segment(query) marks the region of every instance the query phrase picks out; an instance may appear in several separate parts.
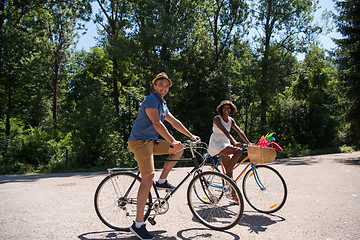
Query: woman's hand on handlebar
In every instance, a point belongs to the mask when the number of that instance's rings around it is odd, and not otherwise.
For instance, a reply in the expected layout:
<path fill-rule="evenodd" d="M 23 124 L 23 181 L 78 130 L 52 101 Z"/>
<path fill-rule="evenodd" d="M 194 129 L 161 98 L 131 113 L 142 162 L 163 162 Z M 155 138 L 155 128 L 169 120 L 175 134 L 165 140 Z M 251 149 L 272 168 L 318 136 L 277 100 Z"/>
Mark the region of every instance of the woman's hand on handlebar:
<path fill-rule="evenodd" d="M 240 147 L 241 149 L 242 145 L 240 142 L 234 142 L 234 146 L 236 147 Z"/>

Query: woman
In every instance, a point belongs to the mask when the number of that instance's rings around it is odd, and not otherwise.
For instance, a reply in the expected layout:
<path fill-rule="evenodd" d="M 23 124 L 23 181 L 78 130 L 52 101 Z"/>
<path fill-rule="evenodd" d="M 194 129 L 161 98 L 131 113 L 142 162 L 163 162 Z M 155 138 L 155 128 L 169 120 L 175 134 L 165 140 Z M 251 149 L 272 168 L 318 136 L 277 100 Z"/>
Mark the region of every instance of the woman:
<path fill-rule="evenodd" d="M 233 172 L 233 168 L 242 154 L 241 143 L 236 141 L 234 137 L 230 133 L 231 128 L 233 128 L 247 144 L 251 144 L 247 138 L 245 134 L 238 126 L 235 121 L 230 115 L 231 115 L 237 112 L 236 106 L 229 100 L 223 100 L 217 108 L 218 115 L 214 117 L 213 126 L 213 132 L 210 138 L 209 146 L 208 151 L 211 156 L 219 155 L 222 160 L 226 173 L 226 175 L 232 178 Z"/>

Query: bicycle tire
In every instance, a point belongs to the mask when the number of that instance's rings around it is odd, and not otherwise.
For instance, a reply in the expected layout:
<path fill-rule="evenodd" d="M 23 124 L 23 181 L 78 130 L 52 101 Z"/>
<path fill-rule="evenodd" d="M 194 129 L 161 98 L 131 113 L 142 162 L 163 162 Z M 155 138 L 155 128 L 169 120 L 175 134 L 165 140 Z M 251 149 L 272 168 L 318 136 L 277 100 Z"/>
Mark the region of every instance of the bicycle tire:
<path fill-rule="evenodd" d="M 140 185 L 141 179 L 140 177 L 130 172 L 116 172 L 104 178 L 97 188 L 94 197 L 94 204 L 97 215 L 106 226 L 115 230 L 125 231 L 129 231 L 129 229 L 136 217 L 136 213 L 137 193 Z M 152 204 L 152 197 L 150 192 L 149 194 L 144 213 L 144 221 L 147 219 L 150 213 Z"/>
<path fill-rule="evenodd" d="M 253 169 L 249 169 L 246 173 L 243 180 L 242 187 L 244 196 L 246 200 L 252 208 L 259 212 L 264 213 L 273 213 L 281 209 L 284 205 L 286 201 L 287 197 L 287 187 L 285 181 L 278 171 L 271 167 L 267 165 L 252 165 L 252 166 L 256 172 L 259 182 L 256 181 L 256 177 L 254 174 Z"/>
<path fill-rule="evenodd" d="M 204 225 L 215 230 L 226 230 L 235 226 L 240 220 L 243 214 L 244 208 L 244 202 L 240 191 L 236 184 L 227 176 L 217 172 L 211 171 L 206 171 L 195 176 L 190 183 L 187 190 L 187 199 L 189 208 L 197 220 Z M 227 197 L 228 195 L 232 196 L 233 191 L 238 200 L 238 205 L 231 203 Z M 209 197 L 207 201 L 200 200 L 198 196 L 201 189 L 204 195 Z M 206 179 L 212 179 L 211 183 Z M 197 192 L 194 191 L 195 188 Z"/>

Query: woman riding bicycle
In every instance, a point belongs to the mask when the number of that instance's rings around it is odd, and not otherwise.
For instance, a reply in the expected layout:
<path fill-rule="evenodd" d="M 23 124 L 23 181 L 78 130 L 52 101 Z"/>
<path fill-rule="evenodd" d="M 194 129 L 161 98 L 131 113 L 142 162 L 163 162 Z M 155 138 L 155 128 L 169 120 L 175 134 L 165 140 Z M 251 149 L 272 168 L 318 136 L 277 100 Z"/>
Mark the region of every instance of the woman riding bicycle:
<path fill-rule="evenodd" d="M 251 144 L 245 134 L 238 126 L 236 122 L 230 115 L 231 115 L 237 112 L 236 106 L 229 100 L 224 100 L 218 105 L 217 109 L 218 115 L 214 117 L 213 124 L 213 132 L 210 138 L 208 152 L 212 156 L 219 155 L 222 160 L 227 175 L 231 178 L 233 177 L 233 168 L 236 163 L 242 154 L 241 143 L 237 141 L 230 133 L 231 128 L 234 129 L 247 144 Z"/>

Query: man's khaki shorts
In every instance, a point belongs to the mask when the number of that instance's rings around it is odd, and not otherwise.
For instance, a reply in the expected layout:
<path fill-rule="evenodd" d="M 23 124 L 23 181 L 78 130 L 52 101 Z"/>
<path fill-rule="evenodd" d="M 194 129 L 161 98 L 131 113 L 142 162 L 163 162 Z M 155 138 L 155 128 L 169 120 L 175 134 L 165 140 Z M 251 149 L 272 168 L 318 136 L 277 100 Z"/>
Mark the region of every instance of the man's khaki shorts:
<path fill-rule="evenodd" d="M 132 140 L 128 142 L 128 145 L 130 149 L 134 154 L 138 164 L 141 175 L 144 176 L 149 174 L 153 174 L 155 173 L 154 166 L 154 162 L 153 155 L 162 155 L 169 154 L 170 143 L 165 140 L 159 139 L 157 141 L 153 140 L 152 139 L 149 143 L 145 140 Z"/>

